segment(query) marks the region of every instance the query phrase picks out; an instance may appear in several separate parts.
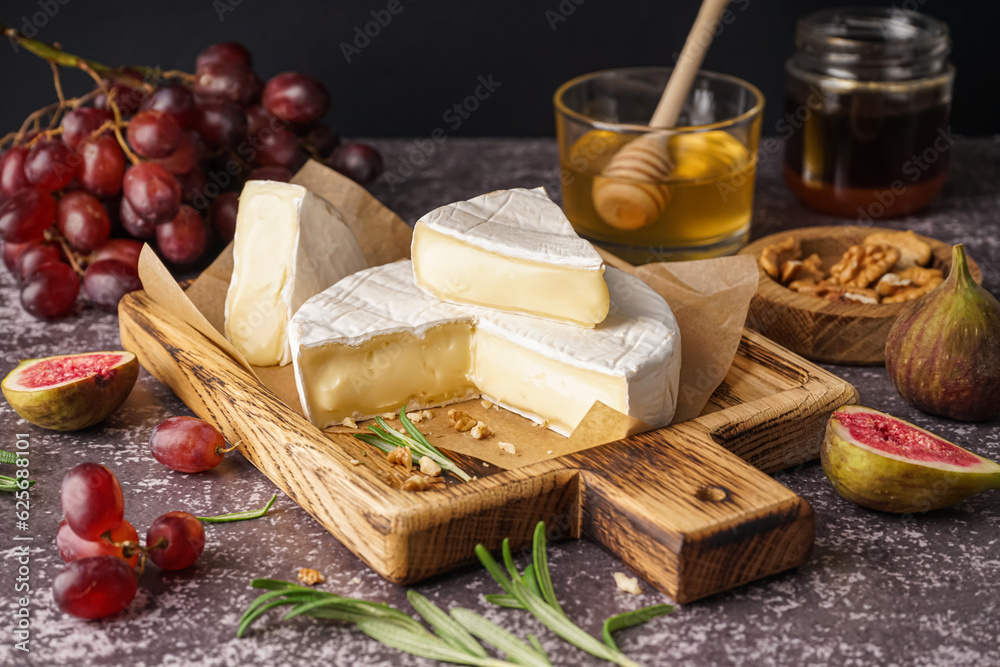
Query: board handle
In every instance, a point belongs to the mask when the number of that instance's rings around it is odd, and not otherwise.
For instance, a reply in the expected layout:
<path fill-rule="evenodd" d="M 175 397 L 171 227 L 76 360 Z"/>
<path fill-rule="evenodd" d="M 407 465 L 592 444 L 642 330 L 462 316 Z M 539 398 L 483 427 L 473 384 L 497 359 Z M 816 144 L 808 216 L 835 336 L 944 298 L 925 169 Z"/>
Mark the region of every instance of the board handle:
<path fill-rule="evenodd" d="M 621 559 L 646 580 L 682 604 L 799 565 L 807 559 L 815 537 L 814 512 L 808 503 L 781 484 L 715 444 L 704 430 L 680 424 L 665 440 L 652 434 L 640 434 L 618 442 L 614 447 L 597 448 L 568 457 L 570 463 L 581 468 L 581 530 Z"/>

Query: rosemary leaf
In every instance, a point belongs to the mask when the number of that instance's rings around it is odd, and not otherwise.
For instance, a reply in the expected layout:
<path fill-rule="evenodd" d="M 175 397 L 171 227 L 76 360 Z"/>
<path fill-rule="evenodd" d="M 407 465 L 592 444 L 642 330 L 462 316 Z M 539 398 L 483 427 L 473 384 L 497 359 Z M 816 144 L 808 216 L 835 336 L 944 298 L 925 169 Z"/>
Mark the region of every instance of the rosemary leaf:
<path fill-rule="evenodd" d="M 458 664 L 492 667 L 508 666 L 514 663 L 467 654 L 450 646 L 440 638 L 429 633 L 419 634 L 381 620 L 368 619 L 360 621 L 357 625 L 360 630 L 380 643 L 417 656 Z"/>
<path fill-rule="evenodd" d="M 528 633 L 527 638 L 530 645 L 544 658 L 548 660 L 547 654 L 538 638 L 532 633 Z"/>
<path fill-rule="evenodd" d="M 547 659 L 538 655 L 534 649 L 520 640 L 515 636 L 478 614 L 467 609 L 461 608 L 455 608 L 450 611 L 451 616 L 469 632 L 503 652 L 508 660 L 517 664 L 529 667 L 547 667 L 551 664 Z"/>
<path fill-rule="evenodd" d="M 408 601 L 421 617 L 434 629 L 438 636 L 455 648 L 470 654 L 488 658 L 487 652 L 463 625 L 443 611 L 426 597 L 410 589 L 407 593 Z"/>
<path fill-rule="evenodd" d="M 512 595 L 500 594 L 485 594 L 484 599 L 488 602 L 501 607 L 519 609 L 525 609 Z"/>
<path fill-rule="evenodd" d="M 611 616 L 605 620 L 602 630 L 602 636 L 606 645 L 615 650 L 619 650 L 611 634 L 619 630 L 639 625 L 659 616 L 671 613 L 674 609 L 673 605 L 660 604 L 642 608 L 637 610 Z"/>
<path fill-rule="evenodd" d="M 529 590 L 537 596 L 542 597 L 539 587 L 533 564 L 529 564 L 525 569 L 522 577 L 522 581 Z"/>
<path fill-rule="evenodd" d="M 513 560 L 509 538 L 505 538 L 502 543 L 502 558 L 508 574 L 512 581 L 517 581 L 523 583 L 525 583 L 516 565 Z"/>
<path fill-rule="evenodd" d="M 313 593 L 317 592 L 315 589 L 286 581 L 266 578 L 258 578 L 251 581 L 251 586 L 255 588 L 271 590 L 275 590 L 296 589 Z"/>
<path fill-rule="evenodd" d="M 410 449 L 414 462 L 423 456 L 427 456 L 437 463 L 441 468 L 455 475 L 464 481 L 470 481 L 471 477 L 429 442 L 425 436 L 417 429 L 406 415 L 404 406 L 400 411 L 400 419 L 409 435 L 403 434 L 395 430 L 380 416 L 375 417 L 376 425 L 367 425 L 368 430 L 372 433 L 356 433 L 354 437 L 374 446 L 387 453 L 391 452 L 398 447 L 404 447 Z"/>
<path fill-rule="evenodd" d="M 19 482 L 24 480 L 19 480 L 15 478 L 2 475 L 0 475 L 0 491 L 7 492 L 14 492 L 20 489 Z M 26 488 L 29 488 L 35 484 L 35 480 L 28 480 Z"/>
<path fill-rule="evenodd" d="M 514 590 L 511 582 L 500 568 L 496 561 L 485 547 L 481 543 L 475 547 L 475 553 L 486 570 L 492 576 L 508 595 L 514 596 Z"/>
<path fill-rule="evenodd" d="M 381 437 L 368 433 L 359 433 L 354 435 L 354 437 L 378 448 L 386 453 L 390 453 L 396 448 L 390 445 L 388 445 Z"/>
<path fill-rule="evenodd" d="M 296 604 L 296 600 L 291 598 L 280 598 L 275 599 L 246 612 L 241 619 L 237 631 L 237 638 L 242 637 L 245 632 L 254 621 L 269 610 L 279 606 Z"/>
<path fill-rule="evenodd" d="M 533 542 L 533 559 L 534 571 L 540 592 L 547 603 L 562 615 L 562 610 L 556 598 L 548 566 L 546 545 L 545 526 L 544 522 L 538 522 L 535 528 Z"/>
<path fill-rule="evenodd" d="M 259 518 L 265 516 L 276 500 L 278 494 L 274 493 L 268 502 L 262 509 L 217 515 L 210 517 L 195 517 L 203 522 L 208 523 L 219 523 L 232 522 Z"/>
<path fill-rule="evenodd" d="M 0 463 L 7 464 L 16 464 L 19 459 L 23 457 L 17 453 L 5 450 L 0 450 Z"/>

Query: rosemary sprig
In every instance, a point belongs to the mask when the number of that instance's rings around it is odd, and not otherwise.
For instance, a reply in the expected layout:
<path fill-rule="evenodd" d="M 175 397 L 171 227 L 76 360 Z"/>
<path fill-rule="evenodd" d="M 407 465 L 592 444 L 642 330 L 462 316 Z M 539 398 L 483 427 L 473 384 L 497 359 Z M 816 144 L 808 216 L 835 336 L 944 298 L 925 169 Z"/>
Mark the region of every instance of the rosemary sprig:
<path fill-rule="evenodd" d="M 551 664 L 539 640 L 529 633 L 527 643 L 469 609 L 455 608 L 446 613 L 424 596 L 412 590 L 407 593 L 408 602 L 432 628 L 432 632 L 414 618 L 388 605 L 349 598 L 283 581 L 270 579 L 255 579 L 251 586 L 269 591 L 253 601 L 240 620 L 236 636 L 242 637 L 252 623 L 269 610 L 281 606 L 292 606 L 285 620 L 302 615 L 350 622 L 378 642 L 414 655 L 456 664 L 496 667 L 513 665 L 544 667 Z M 486 599 L 498 605 L 526 609 L 560 637 L 590 654 L 624 667 L 639 667 L 618 649 L 612 638 L 612 632 L 640 624 L 673 610 L 671 605 L 657 605 L 610 617 L 604 622 L 602 643 L 571 622 L 556 601 L 547 562 L 544 523 L 538 522 L 533 541 L 534 561 L 520 574 L 515 565 L 508 540 L 503 540 L 502 557 L 506 573 L 483 545 L 476 546 L 476 553 L 487 570 L 505 591 L 506 595 L 486 595 Z M 492 658 L 480 642 L 485 642 L 504 654 L 504 659 Z"/>
<path fill-rule="evenodd" d="M 399 412 L 399 418 L 407 434 L 400 433 L 387 424 L 382 417 L 375 417 L 378 426 L 370 425 L 366 428 L 373 432 L 369 434 L 364 433 L 354 434 L 354 437 L 374 446 L 389 454 L 398 447 L 408 448 L 416 461 L 423 456 L 427 456 L 437 463 L 442 469 L 450 472 L 464 481 L 470 481 L 471 477 L 429 442 L 406 415 L 404 405 Z"/>
<path fill-rule="evenodd" d="M 0 492 L 14 492 L 22 488 L 22 480 L 12 477 L 4 475 L 0 475 Z M 0 463 L 5 464 L 16 464 L 22 457 L 18 453 L 5 450 L 0 450 Z M 29 488 L 35 484 L 35 480 L 29 480 L 24 488 Z"/>
<path fill-rule="evenodd" d="M 247 511 L 223 514 L 210 517 L 195 517 L 203 522 L 208 523 L 220 523 L 231 522 L 254 519 L 262 517 L 266 515 L 268 511 L 274 504 L 278 495 L 275 493 L 264 507 L 258 510 L 251 510 Z"/>

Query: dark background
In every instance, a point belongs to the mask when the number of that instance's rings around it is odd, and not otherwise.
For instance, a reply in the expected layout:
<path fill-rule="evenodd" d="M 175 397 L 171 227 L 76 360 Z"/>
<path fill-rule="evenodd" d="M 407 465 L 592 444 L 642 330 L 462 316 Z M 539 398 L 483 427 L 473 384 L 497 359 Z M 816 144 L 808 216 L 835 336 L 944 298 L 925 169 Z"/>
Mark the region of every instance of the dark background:
<path fill-rule="evenodd" d="M 143 64 L 193 71 L 195 54 L 213 41 L 238 40 L 254 53 L 256 69 L 265 79 L 283 70 L 299 69 L 319 78 L 331 89 L 333 101 L 328 121 L 346 136 L 427 136 L 440 127 L 450 136 L 551 136 L 555 133 L 550 95 L 562 81 L 590 71 L 618 66 L 672 64 L 697 11 L 698 0 L 643 1 L 573 0 L 520 0 L 422 3 L 417 0 L 399 0 L 403 9 L 347 62 L 340 43 L 351 44 L 375 12 L 384 12 L 390 0 L 343 2 L 316 0 L 212 0 L 168 2 L 105 0 L 3 0 L 0 4 L 0 22 L 23 31 L 37 29 L 37 39 L 60 42 L 65 50 L 108 64 Z M 771 134 L 781 111 L 785 61 L 792 51 L 795 19 L 820 8 L 849 4 L 849 0 L 736 0 L 729 6 L 734 18 L 714 42 L 704 67 L 742 77 L 760 87 L 768 100 L 764 131 Z M 953 61 L 957 69 L 952 129 L 963 136 L 1000 133 L 1000 75 L 997 71 L 998 39 L 992 31 L 1000 22 L 1000 3 L 945 0 L 902 0 L 874 3 L 921 10 L 949 24 L 953 37 Z M 29 112 L 56 99 L 46 63 L 6 42 L 0 45 L 0 133 L 15 129 Z M 480 76 L 490 76 L 501 85 L 457 130 L 441 116 L 475 90 Z M 65 75 L 79 93 L 88 82 L 82 72 Z"/>

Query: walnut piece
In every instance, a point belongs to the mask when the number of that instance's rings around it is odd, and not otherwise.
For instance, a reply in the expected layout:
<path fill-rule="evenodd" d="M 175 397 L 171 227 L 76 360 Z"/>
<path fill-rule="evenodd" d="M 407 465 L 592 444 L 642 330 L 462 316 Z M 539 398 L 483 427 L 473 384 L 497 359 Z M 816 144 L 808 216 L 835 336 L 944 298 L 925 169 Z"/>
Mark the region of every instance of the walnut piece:
<path fill-rule="evenodd" d="M 908 279 L 902 278 L 896 273 L 891 272 L 884 275 L 875 286 L 875 290 L 880 297 L 891 296 L 914 284 Z"/>
<path fill-rule="evenodd" d="M 399 464 L 404 466 L 404 468 L 409 469 L 412 467 L 412 454 L 409 448 L 399 446 L 387 455 L 387 461 L 391 464 Z"/>
<path fill-rule="evenodd" d="M 421 423 L 424 421 L 430 420 L 433 416 L 430 410 L 422 410 L 420 411 L 406 413 L 407 418 L 414 423 Z"/>
<path fill-rule="evenodd" d="M 454 409 L 450 409 L 448 412 L 448 416 L 451 424 L 457 431 L 462 432 L 468 431 L 476 425 L 476 420 L 466 413 L 462 411 Z"/>
<path fill-rule="evenodd" d="M 893 267 L 899 258 L 899 251 L 895 248 L 889 246 L 869 245 L 856 245 L 849 248 L 835 265 L 830 269 L 831 279 L 834 283 L 850 287 L 866 288 L 879 279 Z"/>
<path fill-rule="evenodd" d="M 404 491 L 415 492 L 424 491 L 428 489 L 430 484 L 425 476 L 417 474 L 413 474 L 406 479 L 402 484 L 400 488 Z"/>
<path fill-rule="evenodd" d="M 490 437 L 494 434 L 485 423 L 481 421 L 477 421 L 470 431 L 470 435 L 477 440 L 482 440 Z"/>
<path fill-rule="evenodd" d="M 899 278 L 910 280 L 914 284 L 921 287 L 928 286 L 936 286 L 944 281 L 942 269 L 938 269 L 918 267 L 914 267 L 898 272 Z"/>
<path fill-rule="evenodd" d="M 818 282 L 811 281 L 798 281 L 790 284 L 789 288 L 800 293 L 832 301 L 848 301 L 872 304 L 878 303 L 878 295 L 876 291 L 868 288 L 840 285 L 828 280 Z"/>
<path fill-rule="evenodd" d="M 420 471 L 426 475 L 433 477 L 438 477 L 441 473 L 442 469 L 434 460 L 427 456 L 423 456 L 419 460 Z"/>
<path fill-rule="evenodd" d="M 760 265 L 769 276 L 776 280 L 780 279 L 781 273 L 781 268 L 786 262 L 800 259 L 801 255 L 801 248 L 797 239 L 790 237 L 783 241 L 766 247 L 762 252 L 760 259 Z"/>
<path fill-rule="evenodd" d="M 516 449 L 513 444 L 508 442 L 500 441 L 498 444 L 499 447 L 504 453 L 513 455 L 516 454 Z"/>
<path fill-rule="evenodd" d="M 299 568 L 297 575 L 297 579 L 305 585 L 310 586 L 320 583 L 324 583 L 326 581 L 324 576 L 317 570 L 310 568 Z"/>
<path fill-rule="evenodd" d="M 623 573 L 619 572 L 615 572 L 614 577 L 616 585 L 620 590 L 636 595 L 641 594 L 642 590 L 639 586 L 637 577 L 630 577 Z"/>
<path fill-rule="evenodd" d="M 895 265 L 896 269 L 900 270 L 920 266 L 925 266 L 930 262 L 932 251 L 931 246 L 920 238 L 911 230 L 904 231 L 890 231 L 876 232 L 867 236 L 864 241 L 864 245 L 876 245 L 889 246 L 895 248 L 899 251 L 900 256 Z"/>
<path fill-rule="evenodd" d="M 493 403 L 491 401 L 484 399 L 483 398 L 480 402 L 483 408 L 487 410 L 488 410 L 493 407 Z"/>
<path fill-rule="evenodd" d="M 347 417 L 342 420 L 342 425 L 353 429 L 357 429 L 357 425 L 356 421 L 352 418 Z"/>

